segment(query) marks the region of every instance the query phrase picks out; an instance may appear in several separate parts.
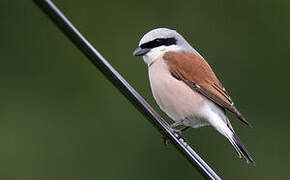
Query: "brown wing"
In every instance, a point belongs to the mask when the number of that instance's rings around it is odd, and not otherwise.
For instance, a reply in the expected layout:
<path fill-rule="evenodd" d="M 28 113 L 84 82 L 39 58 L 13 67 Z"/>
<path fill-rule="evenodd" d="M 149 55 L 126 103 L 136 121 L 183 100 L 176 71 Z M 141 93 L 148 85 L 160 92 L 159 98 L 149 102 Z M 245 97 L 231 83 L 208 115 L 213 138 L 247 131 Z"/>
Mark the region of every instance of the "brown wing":
<path fill-rule="evenodd" d="M 165 61 L 168 65 L 171 73 L 177 79 L 181 80 L 194 90 L 200 93 L 212 101 L 225 109 L 229 110 L 233 113 L 243 122 L 248 125 L 250 125 L 243 116 L 237 109 L 225 89 L 219 81 L 215 75 L 211 68 L 208 64 L 203 58 L 198 55 L 192 53 L 186 52 L 167 52 L 163 57 Z"/>

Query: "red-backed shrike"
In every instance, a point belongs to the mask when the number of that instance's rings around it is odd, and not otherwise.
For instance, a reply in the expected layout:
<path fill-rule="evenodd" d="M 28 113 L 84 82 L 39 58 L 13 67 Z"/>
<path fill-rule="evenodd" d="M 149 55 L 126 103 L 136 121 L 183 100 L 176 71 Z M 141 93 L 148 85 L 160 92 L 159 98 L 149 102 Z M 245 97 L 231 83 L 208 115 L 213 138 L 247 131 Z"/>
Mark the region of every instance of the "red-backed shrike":
<path fill-rule="evenodd" d="M 233 113 L 243 122 L 248 125 L 248 123 L 242 115 L 237 109 L 223 86 L 217 78 L 209 65 L 199 53 L 179 34 L 176 31 L 165 28 L 159 28 L 151 31 L 144 35 L 140 41 L 139 46 L 133 53 L 136 56 L 142 56 L 148 67 L 150 83 L 153 95 L 157 103 L 164 112 L 175 121 L 171 126 L 175 131 L 177 126 L 182 125 L 184 126 L 183 130 L 189 127 L 196 128 L 208 125 L 212 126 L 228 139 L 238 153 L 239 157 L 243 156 L 248 162 L 254 163 L 253 159 L 234 131 L 226 114 L 226 110 Z"/>

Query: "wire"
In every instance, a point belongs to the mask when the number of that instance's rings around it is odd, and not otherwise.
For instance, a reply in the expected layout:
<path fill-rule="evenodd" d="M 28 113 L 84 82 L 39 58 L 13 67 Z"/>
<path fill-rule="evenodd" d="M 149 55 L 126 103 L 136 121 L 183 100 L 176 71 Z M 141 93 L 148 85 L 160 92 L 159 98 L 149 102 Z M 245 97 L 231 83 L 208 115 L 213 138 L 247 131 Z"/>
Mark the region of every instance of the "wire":
<path fill-rule="evenodd" d="M 162 119 L 160 115 L 156 113 L 153 109 L 133 88 L 108 62 L 82 35 L 54 4 L 54 3 L 49 0 L 33 0 L 50 18 L 60 29 L 87 57 L 105 76 L 146 118 L 157 128 L 162 135 L 170 140 L 175 146 L 189 161 L 206 179 L 215 180 L 219 180 L 221 179 L 200 157 L 179 135 L 171 131 L 169 126 L 167 122 Z"/>

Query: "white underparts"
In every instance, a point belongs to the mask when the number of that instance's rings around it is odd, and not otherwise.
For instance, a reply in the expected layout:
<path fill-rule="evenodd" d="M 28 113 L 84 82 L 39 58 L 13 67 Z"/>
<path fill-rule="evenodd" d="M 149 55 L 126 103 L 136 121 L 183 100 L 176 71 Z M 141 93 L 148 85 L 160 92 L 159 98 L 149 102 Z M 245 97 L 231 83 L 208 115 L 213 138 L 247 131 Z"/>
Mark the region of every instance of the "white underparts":
<path fill-rule="evenodd" d="M 201 121 L 197 116 L 199 109 L 204 103 L 204 97 L 198 93 L 194 91 L 183 82 L 178 80 L 172 76 L 170 72 L 166 63 L 161 56 L 161 57 L 155 59 L 153 64 L 149 68 L 149 75 L 150 83 L 153 95 L 157 103 L 164 112 L 176 122 L 180 121 L 184 121 L 184 124 L 191 127 L 199 127 L 203 125 L 204 121 Z"/>
<path fill-rule="evenodd" d="M 159 59 L 157 58 L 161 56 L 165 53 L 169 51 L 175 51 L 175 52 L 180 50 L 180 48 L 179 47 L 175 45 L 165 46 L 164 45 L 162 46 L 156 47 L 151 49 L 148 53 L 143 56 L 144 61 L 149 67 L 149 65 L 155 63 L 152 61 Z"/>

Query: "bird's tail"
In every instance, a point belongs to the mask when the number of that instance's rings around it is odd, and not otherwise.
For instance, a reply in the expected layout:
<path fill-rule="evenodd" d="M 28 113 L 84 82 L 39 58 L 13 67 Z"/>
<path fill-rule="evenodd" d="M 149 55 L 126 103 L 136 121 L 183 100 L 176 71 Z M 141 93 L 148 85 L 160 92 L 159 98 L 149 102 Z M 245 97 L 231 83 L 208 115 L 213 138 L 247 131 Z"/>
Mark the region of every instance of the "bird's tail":
<path fill-rule="evenodd" d="M 240 158 L 243 156 L 247 161 L 247 163 L 251 163 L 255 165 L 255 162 L 248 151 L 242 143 L 238 136 L 232 131 L 232 133 L 228 138 L 230 142 L 233 146 L 237 152 Z"/>

